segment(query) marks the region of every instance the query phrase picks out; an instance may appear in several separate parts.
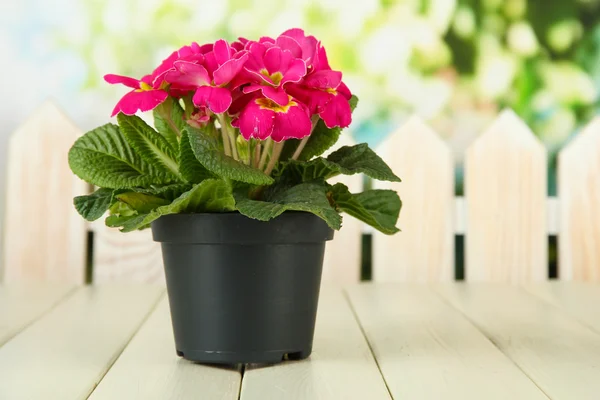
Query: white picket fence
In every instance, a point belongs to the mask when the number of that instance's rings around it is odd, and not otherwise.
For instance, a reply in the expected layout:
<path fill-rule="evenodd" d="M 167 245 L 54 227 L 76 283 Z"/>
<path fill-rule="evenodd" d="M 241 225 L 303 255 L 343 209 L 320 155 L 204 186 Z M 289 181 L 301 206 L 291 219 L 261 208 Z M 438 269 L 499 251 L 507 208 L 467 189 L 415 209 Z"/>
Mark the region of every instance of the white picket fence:
<path fill-rule="evenodd" d="M 398 191 L 404 203 L 399 223 L 402 232 L 394 236 L 386 236 L 372 231 L 372 278 L 377 281 L 440 282 L 454 280 L 454 234 L 465 234 L 465 279 L 471 281 L 526 282 L 547 280 L 548 274 L 548 234 L 559 235 L 559 279 L 600 281 L 600 118 L 594 121 L 559 153 L 559 194 L 557 198 L 547 198 L 547 155 L 544 147 L 525 124 L 510 109 L 501 113 L 494 122 L 467 150 L 465 160 L 465 198 L 454 198 L 454 169 L 451 151 L 435 132 L 417 117 L 412 117 L 376 150 L 402 179 L 402 183 L 377 183 L 377 188 L 390 188 Z M 93 282 L 159 282 L 164 279 L 159 245 L 152 242 L 149 230 L 127 234 L 106 228 L 101 221 L 91 224 L 84 222 L 72 208 L 72 197 L 91 191 L 89 186 L 71 175 L 67 162 L 68 149 L 81 132 L 53 103 L 46 103 L 12 135 L 8 151 L 7 208 L 4 221 L 3 282 L 41 281 L 84 282 L 88 257 L 88 232 L 93 231 Z M 347 216 L 342 230 L 327 247 L 323 281 L 351 284 L 360 280 L 362 224 Z M 361 191 L 363 179 L 359 176 L 338 178 L 355 191 Z"/>

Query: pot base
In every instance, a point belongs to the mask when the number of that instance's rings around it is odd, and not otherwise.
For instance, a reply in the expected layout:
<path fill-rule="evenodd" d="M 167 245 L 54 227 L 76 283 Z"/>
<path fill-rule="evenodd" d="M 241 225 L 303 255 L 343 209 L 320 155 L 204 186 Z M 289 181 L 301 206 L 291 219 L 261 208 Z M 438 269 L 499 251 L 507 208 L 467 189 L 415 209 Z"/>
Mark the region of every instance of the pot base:
<path fill-rule="evenodd" d="M 278 363 L 284 360 L 300 360 L 308 358 L 313 350 L 311 349 L 296 352 L 280 351 L 254 352 L 232 352 L 210 351 L 192 351 L 184 352 L 177 350 L 177 355 L 187 360 L 195 362 L 213 364 L 248 364 L 252 363 L 259 364 L 273 364 Z"/>

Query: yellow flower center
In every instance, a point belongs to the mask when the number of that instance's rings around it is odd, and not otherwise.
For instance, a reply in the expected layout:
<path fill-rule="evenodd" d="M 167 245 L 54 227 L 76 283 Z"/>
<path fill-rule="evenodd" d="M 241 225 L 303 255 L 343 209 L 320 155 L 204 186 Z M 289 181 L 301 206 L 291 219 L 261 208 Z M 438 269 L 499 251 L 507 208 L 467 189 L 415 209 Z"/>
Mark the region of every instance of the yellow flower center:
<path fill-rule="evenodd" d="M 337 90 L 332 88 L 329 88 L 325 89 L 325 91 L 331 94 L 336 95 L 338 94 Z"/>
<path fill-rule="evenodd" d="M 282 79 L 283 79 L 283 75 L 278 71 L 272 74 L 268 74 L 270 73 L 265 69 L 263 69 L 259 72 L 264 76 L 270 78 L 270 79 L 275 85 L 279 85 Z"/>
<path fill-rule="evenodd" d="M 140 82 L 140 91 L 148 91 L 153 90 L 153 87 L 145 82 Z"/>
<path fill-rule="evenodd" d="M 298 105 L 297 103 L 291 100 L 291 96 L 289 96 L 289 100 L 288 105 L 282 106 L 271 100 L 267 98 L 262 98 L 256 99 L 256 104 L 258 104 L 261 109 L 268 109 L 280 113 L 287 113 L 290 107 Z"/>

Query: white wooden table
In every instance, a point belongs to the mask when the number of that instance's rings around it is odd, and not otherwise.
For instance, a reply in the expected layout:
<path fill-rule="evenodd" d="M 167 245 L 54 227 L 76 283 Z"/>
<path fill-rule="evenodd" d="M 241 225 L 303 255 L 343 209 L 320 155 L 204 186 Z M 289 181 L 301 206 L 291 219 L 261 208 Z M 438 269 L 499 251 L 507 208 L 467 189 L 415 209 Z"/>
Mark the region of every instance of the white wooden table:
<path fill-rule="evenodd" d="M 70 287 L 66 286 L 0 286 L 0 400 L 40 399 L 48 400 L 217 399 L 269 400 L 298 399 L 354 399 L 363 400 L 394 399 L 521 400 L 556 399 L 600 399 L 600 286 L 570 283 L 547 283 L 523 287 L 495 285 L 456 284 L 435 286 L 416 286 L 397 284 L 365 284 L 344 288 L 326 287 L 322 288 L 313 354 L 309 359 L 271 366 L 257 365 L 222 367 L 198 365 L 175 356 L 166 295 L 163 287 L 137 286 Z"/>

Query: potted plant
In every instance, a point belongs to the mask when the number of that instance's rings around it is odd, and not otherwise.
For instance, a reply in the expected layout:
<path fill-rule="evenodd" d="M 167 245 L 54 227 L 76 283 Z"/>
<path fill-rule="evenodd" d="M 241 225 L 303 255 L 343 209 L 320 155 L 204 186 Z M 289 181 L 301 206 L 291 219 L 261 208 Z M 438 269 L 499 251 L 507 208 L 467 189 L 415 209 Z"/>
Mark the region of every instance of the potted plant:
<path fill-rule="evenodd" d="M 357 100 L 343 82 L 341 72 L 330 69 L 324 47 L 314 36 L 306 36 L 301 29 L 290 29 L 275 39 L 264 36 L 257 41 L 242 39 L 230 44 L 224 40 L 200 46 L 195 42 L 172 53 L 151 74 L 138 79 L 106 74 L 107 83 L 120 83 L 132 88 L 113 109 L 119 125 L 109 123 L 88 132 L 76 141 L 69 153 L 70 168 L 77 176 L 99 188 L 92 194 L 74 198 L 75 209 L 87 220 L 95 220 L 110 212 L 105 224 L 126 232 L 151 227 L 155 241 L 161 241 L 177 354 L 191 360 L 210 363 L 278 362 L 285 356 L 305 359 L 311 351 L 325 243 L 342 224 L 341 211 L 354 216 L 384 233 L 394 234 L 401 204 L 397 193 L 387 190 L 369 190 L 354 195 L 343 183 L 329 184 L 326 180 L 338 175 L 362 173 L 377 180 L 400 181 L 389 168 L 366 144 L 342 147 L 325 157 L 320 156 L 336 143 L 343 127 L 348 127 Z M 153 110 L 154 128 L 134 114 Z"/>

